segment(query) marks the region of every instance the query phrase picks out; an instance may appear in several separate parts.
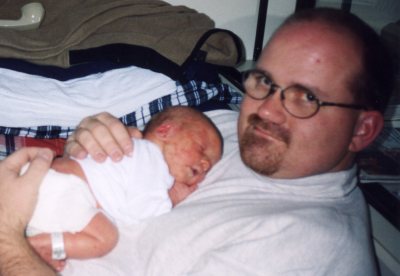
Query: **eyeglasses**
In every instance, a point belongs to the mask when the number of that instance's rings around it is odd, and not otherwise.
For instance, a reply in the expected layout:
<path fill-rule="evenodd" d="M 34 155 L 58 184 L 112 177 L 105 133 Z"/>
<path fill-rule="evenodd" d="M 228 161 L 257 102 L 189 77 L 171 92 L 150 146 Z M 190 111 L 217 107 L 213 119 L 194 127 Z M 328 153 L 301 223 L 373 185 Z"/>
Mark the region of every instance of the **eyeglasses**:
<path fill-rule="evenodd" d="M 281 91 L 280 97 L 282 105 L 288 113 L 297 118 L 305 119 L 314 116 L 322 106 L 335 106 L 344 108 L 359 109 L 367 110 L 366 106 L 353 104 L 336 103 L 320 101 L 312 91 L 300 85 L 294 85 L 283 89 L 274 83 L 272 81 L 263 71 L 257 69 L 254 69 L 243 72 L 243 85 L 248 96 L 256 100 L 263 100 L 272 95 L 279 90 Z"/>

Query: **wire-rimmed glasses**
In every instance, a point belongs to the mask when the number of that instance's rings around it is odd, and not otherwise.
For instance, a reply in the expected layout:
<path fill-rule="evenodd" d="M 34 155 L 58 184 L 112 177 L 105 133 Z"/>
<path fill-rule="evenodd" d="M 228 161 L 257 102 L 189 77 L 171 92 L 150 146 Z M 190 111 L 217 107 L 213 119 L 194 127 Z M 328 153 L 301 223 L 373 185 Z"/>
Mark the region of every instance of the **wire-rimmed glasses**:
<path fill-rule="evenodd" d="M 362 105 L 327 102 L 319 100 L 312 91 L 300 85 L 293 85 L 286 88 L 282 88 L 274 83 L 272 81 L 263 71 L 257 69 L 254 69 L 243 72 L 243 85 L 248 96 L 257 100 L 263 100 L 272 95 L 279 90 L 281 91 L 280 97 L 282 105 L 288 113 L 297 118 L 305 119 L 314 116 L 322 106 L 335 106 L 344 108 L 361 109 L 367 110 L 366 106 Z"/>

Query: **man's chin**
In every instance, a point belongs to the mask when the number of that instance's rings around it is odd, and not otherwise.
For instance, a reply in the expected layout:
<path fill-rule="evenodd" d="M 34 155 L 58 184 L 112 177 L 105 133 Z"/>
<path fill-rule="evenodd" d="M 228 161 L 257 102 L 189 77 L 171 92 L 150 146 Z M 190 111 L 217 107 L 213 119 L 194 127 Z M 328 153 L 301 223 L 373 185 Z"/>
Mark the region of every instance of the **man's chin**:
<path fill-rule="evenodd" d="M 278 170 L 281 159 L 281 154 L 277 154 L 277 149 L 274 149 L 274 145 L 264 139 L 259 138 L 251 135 L 246 135 L 241 139 L 240 146 L 240 152 L 243 163 L 248 167 L 254 171 L 262 175 L 269 176 L 273 174 Z"/>
<path fill-rule="evenodd" d="M 266 166 L 253 159 L 249 159 L 245 157 L 242 156 L 243 163 L 249 168 L 260 175 L 269 176 L 273 175 L 277 170 L 278 169 L 271 166 Z"/>

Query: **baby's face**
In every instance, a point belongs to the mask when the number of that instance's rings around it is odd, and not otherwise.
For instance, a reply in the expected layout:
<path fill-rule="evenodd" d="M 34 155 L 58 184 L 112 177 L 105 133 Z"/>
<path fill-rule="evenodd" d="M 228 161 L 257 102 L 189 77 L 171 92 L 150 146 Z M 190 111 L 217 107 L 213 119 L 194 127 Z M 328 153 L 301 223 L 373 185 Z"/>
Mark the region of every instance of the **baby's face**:
<path fill-rule="evenodd" d="M 204 124 L 189 129 L 181 130 L 178 135 L 172 139 L 165 145 L 164 152 L 164 156 L 168 164 L 171 175 L 175 178 L 175 183 L 173 187 L 170 191 L 171 198 L 176 201 L 174 205 L 182 200 L 197 188 L 198 183 L 202 181 L 207 173 L 216 162 L 220 159 L 222 154 L 221 141 L 216 131 L 209 126 Z"/>

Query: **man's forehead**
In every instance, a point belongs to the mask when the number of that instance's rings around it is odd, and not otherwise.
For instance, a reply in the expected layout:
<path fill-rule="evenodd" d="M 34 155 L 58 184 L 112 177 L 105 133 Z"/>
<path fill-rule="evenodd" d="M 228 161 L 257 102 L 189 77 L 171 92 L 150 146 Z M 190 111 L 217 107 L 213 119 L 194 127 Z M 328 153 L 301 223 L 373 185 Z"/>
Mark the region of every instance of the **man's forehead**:
<path fill-rule="evenodd" d="M 355 46 L 354 42 L 355 39 L 349 31 L 343 27 L 339 25 L 332 26 L 326 22 L 317 20 L 318 21 L 303 21 L 295 22 L 291 24 L 285 25 L 279 28 L 276 32 L 271 38 L 266 48 L 271 44 L 276 43 L 293 44 L 295 45 L 300 42 L 306 43 L 305 42 L 317 44 L 324 43 L 332 44 L 334 42 L 345 42 L 348 47 L 351 45 Z"/>
<path fill-rule="evenodd" d="M 333 31 L 323 24 L 306 22 L 293 25 L 289 25 L 279 30 L 272 38 L 263 51 L 257 64 L 257 67 L 269 73 L 273 79 L 276 75 L 288 77 L 289 75 L 296 79 L 308 82 L 304 77 L 310 77 L 308 85 L 316 84 L 313 78 L 325 76 L 333 81 L 343 82 L 358 73 L 362 67 L 362 58 L 359 45 L 349 34 L 338 33 L 336 29 Z M 290 85 L 289 82 L 284 85 Z"/>
<path fill-rule="evenodd" d="M 356 39 L 347 32 L 342 32 L 337 28 L 332 28 L 324 22 L 300 22 L 291 24 L 279 29 L 273 36 L 263 51 L 257 65 L 262 69 L 269 71 L 263 66 L 266 58 L 288 58 L 292 64 L 296 64 L 296 60 L 308 58 L 312 61 L 319 61 L 320 58 L 329 58 L 333 63 L 342 62 L 342 65 L 352 65 L 361 66 L 362 55 L 360 50 L 361 46 Z"/>

